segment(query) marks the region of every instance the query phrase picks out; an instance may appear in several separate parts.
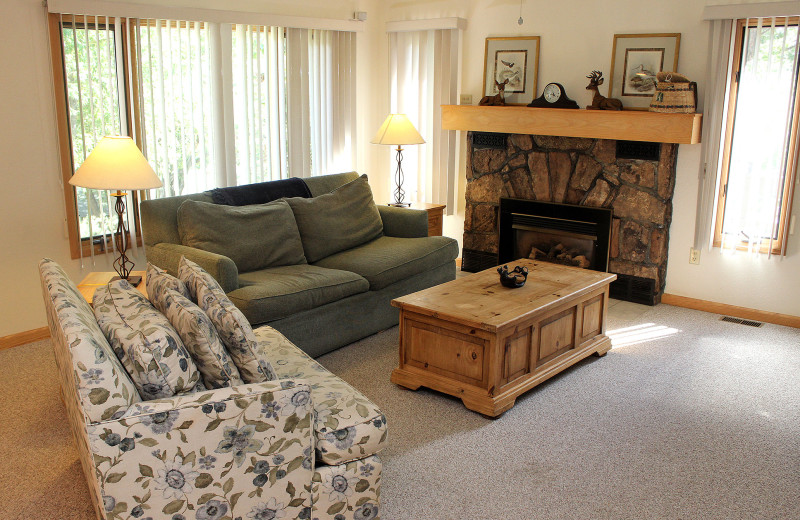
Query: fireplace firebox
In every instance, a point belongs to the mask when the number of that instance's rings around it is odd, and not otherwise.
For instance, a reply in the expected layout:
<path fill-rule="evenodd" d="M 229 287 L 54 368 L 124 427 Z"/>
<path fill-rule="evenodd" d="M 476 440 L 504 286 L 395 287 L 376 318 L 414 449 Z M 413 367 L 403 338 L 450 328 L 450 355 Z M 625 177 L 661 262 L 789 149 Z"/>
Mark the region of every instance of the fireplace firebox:
<path fill-rule="evenodd" d="M 612 215 L 612 209 L 598 208 L 511 198 L 501 198 L 499 214 L 499 244 L 498 259 L 501 264 L 521 258 L 527 258 L 606 272 L 608 268 Z"/>

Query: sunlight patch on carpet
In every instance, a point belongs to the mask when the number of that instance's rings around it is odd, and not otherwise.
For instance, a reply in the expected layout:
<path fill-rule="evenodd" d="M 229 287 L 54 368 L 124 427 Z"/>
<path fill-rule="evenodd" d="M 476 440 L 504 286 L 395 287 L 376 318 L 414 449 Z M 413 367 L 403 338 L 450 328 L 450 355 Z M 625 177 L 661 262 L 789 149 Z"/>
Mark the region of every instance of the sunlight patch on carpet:
<path fill-rule="evenodd" d="M 626 346 L 638 344 L 674 335 L 681 332 L 681 330 L 665 326 L 652 323 L 647 323 L 613 330 L 607 332 L 607 336 L 612 340 L 612 348 L 616 348 Z"/>

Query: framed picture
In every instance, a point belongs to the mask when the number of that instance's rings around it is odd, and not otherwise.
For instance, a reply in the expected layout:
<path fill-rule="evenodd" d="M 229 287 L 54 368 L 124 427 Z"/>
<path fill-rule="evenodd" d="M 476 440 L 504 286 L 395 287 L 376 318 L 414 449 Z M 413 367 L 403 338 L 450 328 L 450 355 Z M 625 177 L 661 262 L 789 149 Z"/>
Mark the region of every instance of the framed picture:
<path fill-rule="evenodd" d="M 660 33 L 658 34 L 618 34 L 614 36 L 611 66 L 608 88 L 609 97 L 621 99 L 625 109 L 647 110 L 656 87 L 656 73 L 664 71 L 677 71 L 680 40 L 680 33 Z"/>
<path fill-rule="evenodd" d="M 537 89 L 539 50 L 540 36 L 526 36 L 524 37 L 494 37 L 486 39 L 484 73 L 484 96 L 497 94 L 498 90 L 495 82 L 502 83 L 507 80 L 504 92 L 505 103 L 509 105 L 526 105 L 532 101 L 535 96 Z"/>

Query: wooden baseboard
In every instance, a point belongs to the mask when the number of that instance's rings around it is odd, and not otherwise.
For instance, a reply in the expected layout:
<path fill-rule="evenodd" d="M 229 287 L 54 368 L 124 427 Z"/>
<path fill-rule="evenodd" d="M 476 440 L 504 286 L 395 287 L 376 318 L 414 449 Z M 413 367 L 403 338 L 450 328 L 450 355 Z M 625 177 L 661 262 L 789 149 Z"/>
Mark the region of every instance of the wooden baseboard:
<path fill-rule="evenodd" d="M 32 342 L 50 338 L 50 333 L 48 327 L 44 327 L 35 329 L 2 337 L 0 337 L 0 350 L 14 347 Z"/>
<path fill-rule="evenodd" d="M 727 315 L 740 318 L 765 322 L 797 328 L 800 328 L 800 316 L 796 316 L 742 307 L 665 293 L 661 298 L 661 303 L 713 313 Z"/>

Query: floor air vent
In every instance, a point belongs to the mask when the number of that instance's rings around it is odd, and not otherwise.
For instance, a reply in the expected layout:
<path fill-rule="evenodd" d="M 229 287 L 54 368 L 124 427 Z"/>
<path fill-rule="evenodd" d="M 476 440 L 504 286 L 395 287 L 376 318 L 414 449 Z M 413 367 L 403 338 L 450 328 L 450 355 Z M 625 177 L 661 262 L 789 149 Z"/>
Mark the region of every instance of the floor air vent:
<path fill-rule="evenodd" d="M 738 324 L 745 325 L 753 327 L 761 327 L 764 323 L 757 321 L 744 319 L 728 316 L 724 316 L 720 318 L 720 322 L 721 321 Z"/>

